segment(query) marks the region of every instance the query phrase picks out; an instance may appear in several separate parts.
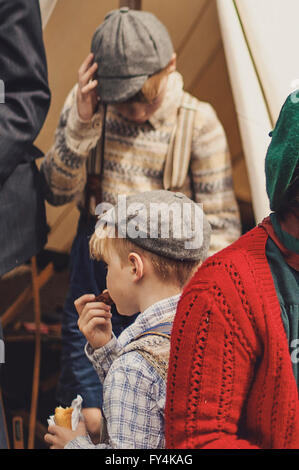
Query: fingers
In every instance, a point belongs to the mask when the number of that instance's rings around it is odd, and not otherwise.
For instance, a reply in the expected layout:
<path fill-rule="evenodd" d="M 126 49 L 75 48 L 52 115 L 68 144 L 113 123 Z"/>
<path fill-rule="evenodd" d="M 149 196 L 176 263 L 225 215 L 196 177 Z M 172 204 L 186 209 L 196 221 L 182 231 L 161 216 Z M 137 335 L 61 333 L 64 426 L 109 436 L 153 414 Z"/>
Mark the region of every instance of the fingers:
<path fill-rule="evenodd" d="M 90 319 L 88 323 L 84 323 L 81 327 L 79 326 L 80 331 L 81 331 L 86 338 L 92 338 L 96 328 L 106 326 L 109 319 L 102 317 L 92 317 L 94 318 Z"/>
<path fill-rule="evenodd" d="M 110 311 L 111 307 L 102 302 L 91 302 L 97 297 L 93 294 L 85 294 L 79 298 L 74 301 L 74 304 L 77 311 L 80 317 L 83 313 L 87 313 L 84 310 L 88 303 L 88 305 L 87 309 L 94 308 L 99 309 L 99 308 L 103 310 Z"/>
<path fill-rule="evenodd" d="M 80 330 L 85 334 L 85 328 L 86 326 L 90 327 L 91 326 L 93 328 L 97 326 L 103 326 L 108 322 L 106 321 L 111 321 L 112 315 L 108 310 L 101 309 L 97 308 L 97 309 L 91 307 L 91 308 L 86 309 L 86 311 L 79 317 L 78 324 Z M 90 304 L 93 305 L 102 305 L 104 306 L 106 304 L 99 303 L 97 304 Z"/>
<path fill-rule="evenodd" d="M 100 308 L 93 308 L 91 307 L 86 310 L 79 318 L 78 323 L 80 322 L 82 325 L 82 322 L 85 323 L 89 322 L 92 318 L 96 317 L 105 319 L 111 319 L 112 315 L 109 310 L 105 310 Z M 106 305 L 104 304 L 98 304 L 101 305 Z"/>
<path fill-rule="evenodd" d="M 85 73 L 79 75 L 81 76 L 82 81 L 86 81 L 85 82 L 90 80 L 97 69 L 98 68 L 98 64 L 95 62 L 89 67 Z"/>
<path fill-rule="evenodd" d="M 93 80 L 89 82 L 88 83 L 88 84 L 82 87 L 80 90 L 83 96 L 89 93 L 97 87 L 98 83 L 98 81 L 97 80 Z"/>
<path fill-rule="evenodd" d="M 50 434 L 45 434 L 44 439 L 45 442 L 50 446 L 54 445 L 55 437 L 54 435 Z"/>
<path fill-rule="evenodd" d="M 54 426 L 49 426 L 48 430 L 49 432 L 44 435 L 44 440 L 50 447 L 50 449 L 54 449 L 57 444 L 57 439 Z M 50 429 L 51 427 L 51 431 Z"/>
<path fill-rule="evenodd" d="M 103 343 L 102 333 L 105 338 L 111 336 L 111 320 L 112 316 L 111 311 L 111 307 L 102 302 L 92 302 L 96 296 L 88 294 L 76 300 L 75 303 L 79 316 L 78 322 L 77 322 L 79 329 L 94 349 L 103 346 L 109 339 Z M 100 338 L 99 335 L 100 330 L 101 331 Z"/>
<path fill-rule="evenodd" d="M 44 438 L 45 442 L 49 445 L 50 449 L 63 449 L 68 442 L 72 440 L 75 436 L 75 435 L 73 431 L 63 427 L 55 425 L 49 425 L 48 428 L 48 433 L 45 434 Z"/>
<path fill-rule="evenodd" d="M 90 82 L 94 75 L 98 67 L 98 63 L 94 63 L 88 70 L 85 74 L 81 75 L 79 73 L 79 85 L 81 89 L 88 83 Z"/>
<path fill-rule="evenodd" d="M 112 316 L 111 311 L 111 306 L 108 305 L 102 302 L 92 302 L 95 297 L 94 295 L 86 294 L 75 301 L 75 306 L 79 315 L 78 325 L 81 331 L 84 326 L 94 317 L 102 317 L 106 320 L 110 320 Z"/>
<path fill-rule="evenodd" d="M 54 436 L 51 434 L 48 433 L 44 435 L 44 439 L 46 443 L 51 445 L 52 443 L 53 445 L 53 440 Z"/>
<path fill-rule="evenodd" d="M 92 54 L 88 56 L 88 57 L 84 62 L 80 68 L 78 74 L 78 81 L 80 90 L 83 94 L 89 92 L 95 88 L 97 84 L 97 80 L 92 80 L 95 73 L 98 67 L 98 65 L 96 62 L 92 64 L 93 56 L 93 54 Z"/>
<path fill-rule="evenodd" d="M 82 64 L 79 69 L 79 74 L 82 75 L 86 72 L 91 65 L 93 61 L 94 57 L 94 54 L 90 52 Z"/>
<path fill-rule="evenodd" d="M 82 315 L 85 316 L 88 312 L 89 310 L 93 309 L 99 311 L 103 311 L 110 312 L 111 308 L 111 306 L 106 304 L 103 302 L 90 302 L 89 300 L 89 302 L 85 304 L 81 313 L 81 317 Z"/>
<path fill-rule="evenodd" d="M 60 428 L 56 425 L 49 425 L 48 428 L 48 432 L 52 435 L 56 434 L 59 429 Z"/>
<path fill-rule="evenodd" d="M 92 301 L 93 299 L 94 301 L 95 295 L 93 294 L 86 294 L 75 300 L 74 305 L 80 317 L 81 314 L 83 309 L 87 303 Z"/>

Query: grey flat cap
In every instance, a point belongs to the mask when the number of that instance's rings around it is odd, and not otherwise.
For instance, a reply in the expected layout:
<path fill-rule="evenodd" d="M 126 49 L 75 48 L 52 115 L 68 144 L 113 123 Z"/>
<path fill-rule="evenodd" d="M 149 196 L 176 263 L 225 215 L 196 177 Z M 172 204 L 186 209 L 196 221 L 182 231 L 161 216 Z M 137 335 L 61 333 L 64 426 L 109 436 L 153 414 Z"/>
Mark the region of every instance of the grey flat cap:
<path fill-rule="evenodd" d="M 206 260 L 210 242 L 211 228 L 200 204 L 195 203 L 183 194 L 164 190 L 157 190 L 127 196 L 119 196 L 117 204 L 103 214 L 99 205 L 96 212 L 99 217 L 96 227 L 97 236 L 101 236 L 103 227 L 109 227 L 109 236 L 129 239 L 134 244 L 158 255 L 173 259 L 185 261 L 190 260 L 194 261 L 198 260 L 202 261 Z"/>
<path fill-rule="evenodd" d="M 109 103 L 124 102 L 140 91 L 145 82 L 150 76 L 166 67 L 171 59 L 173 52 L 173 46 L 169 35 L 165 27 L 153 14 L 144 11 L 130 10 L 127 6 L 118 10 L 114 10 L 107 14 L 104 21 L 95 31 L 92 41 L 91 49 L 99 66 L 97 71 L 98 87 L 98 93 L 102 101 Z"/>

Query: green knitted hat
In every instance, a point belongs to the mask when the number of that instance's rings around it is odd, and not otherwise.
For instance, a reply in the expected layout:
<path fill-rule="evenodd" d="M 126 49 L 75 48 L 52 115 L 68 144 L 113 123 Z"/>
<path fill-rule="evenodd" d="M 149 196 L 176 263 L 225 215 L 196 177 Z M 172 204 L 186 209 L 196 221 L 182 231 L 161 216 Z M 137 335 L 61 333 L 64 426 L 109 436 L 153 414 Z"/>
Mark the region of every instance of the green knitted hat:
<path fill-rule="evenodd" d="M 286 191 L 291 181 L 299 159 L 299 90 L 289 96 L 283 106 L 278 120 L 274 130 L 270 135 L 272 140 L 267 153 L 265 165 L 266 177 L 266 186 L 271 210 L 277 211 L 283 202 Z"/>

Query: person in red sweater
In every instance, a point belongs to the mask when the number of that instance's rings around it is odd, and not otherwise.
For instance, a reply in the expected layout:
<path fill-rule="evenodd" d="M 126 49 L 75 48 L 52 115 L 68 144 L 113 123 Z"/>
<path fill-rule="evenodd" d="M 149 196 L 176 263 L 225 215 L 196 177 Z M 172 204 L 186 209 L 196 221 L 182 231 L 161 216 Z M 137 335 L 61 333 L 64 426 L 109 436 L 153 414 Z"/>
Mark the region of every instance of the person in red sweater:
<path fill-rule="evenodd" d="M 299 101 L 294 98 L 294 94 L 289 96 L 282 109 L 272 136 L 266 159 L 266 173 L 267 189 L 272 213 L 268 218 L 229 247 L 206 260 L 185 288 L 179 303 L 172 331 L 171 350 L 168 375 L 165 417 L 166 448 L 243 449 L 290 449 L 299 448 L 299 403 L 298 399 L 299 329 Z"/>

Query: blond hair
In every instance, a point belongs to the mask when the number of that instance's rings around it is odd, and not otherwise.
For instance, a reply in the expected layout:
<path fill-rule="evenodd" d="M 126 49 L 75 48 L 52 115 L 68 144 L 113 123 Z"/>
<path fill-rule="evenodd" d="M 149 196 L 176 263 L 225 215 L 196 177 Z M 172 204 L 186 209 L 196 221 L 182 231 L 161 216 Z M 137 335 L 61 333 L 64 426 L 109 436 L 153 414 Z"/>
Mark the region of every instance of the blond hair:
<path fill-rule="evenodd" d="M 149 77 L 144 84 L 140 91 L 128 100 L 127 103 L 132 102 L 139 102 L 152 103 L 156 99 L 159 94 L 160 88 L 161 83 L 164 77 L 168 76 L 168 65 L 165 68 Z"/>
<path fill-rule="evenodd" d="M 92 259 L 108 261 L 113 251 L 118 254 L 122 267 L 128 263 L 128 255 L 132 252 L 145 256 L 149 259 L 153 267 L 155 274 L 161 281 L 178 285 L 181 289 L 186 284 L 200 264 L 200 261 L 178 260 L 172 259 L 152 253 L 137 246 L 127 239 L 115 237 L 109 237 L 109 232 L 104 228 L 102 228 L 100 237 L 95 231 L 89 242 L 90 254 Z"/>

